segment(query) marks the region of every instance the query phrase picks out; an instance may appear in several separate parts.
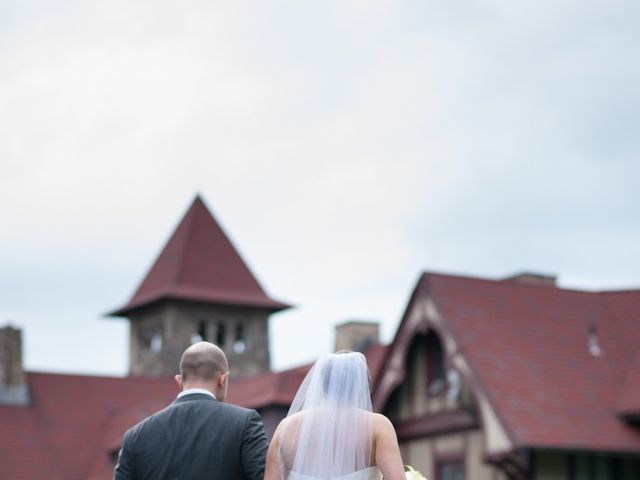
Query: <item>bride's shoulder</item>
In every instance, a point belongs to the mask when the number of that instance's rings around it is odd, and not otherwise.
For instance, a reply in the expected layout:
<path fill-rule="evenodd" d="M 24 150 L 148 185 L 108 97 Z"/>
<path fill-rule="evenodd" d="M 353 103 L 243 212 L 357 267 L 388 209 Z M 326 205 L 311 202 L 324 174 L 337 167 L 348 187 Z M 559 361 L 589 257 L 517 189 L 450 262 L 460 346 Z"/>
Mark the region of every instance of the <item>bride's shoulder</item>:
<path fill-rule="evenodd" d="M 301 411 L 284 418 L 280 423 L 281 426 L 287 426 L 293 424 L 297 424 L 301 421 L 303 416 L 306 412 Z"/>
<path fill-rule="evenodd" d="M 292 427 L 294 428 L 298 426 L 301 421 L 303 416 L 303 412 L 298 412 L 290 416 L 286 417 L 280 421 L 276 429 L 276 435 L 282 431 Z"/>
<path fill-rule="evenodd" d="M 378 413 L 372 413 L 373 419 L 372 423 L 373 425 L 374 434 L 385 434 L 393 432 L 395 436 L 395 430 L 391 422 L 385 415 Z"/>
<path fill-rule="evenodd" d="M 372 412 L 371 415 L 373 416 L 373 420 L 375 423 L 386 424 L 391 424 L 391 422 L 384 414 Z"/>

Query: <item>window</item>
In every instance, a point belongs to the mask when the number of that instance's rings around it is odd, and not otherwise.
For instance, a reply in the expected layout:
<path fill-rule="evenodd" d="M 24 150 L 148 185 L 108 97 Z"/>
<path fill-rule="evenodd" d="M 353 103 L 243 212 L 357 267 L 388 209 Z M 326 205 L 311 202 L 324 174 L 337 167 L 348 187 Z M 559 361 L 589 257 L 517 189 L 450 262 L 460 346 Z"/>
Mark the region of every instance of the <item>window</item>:
<path fill-rule="evenodd" d="M 635 461 L 631 458 L 617 457 L 611 457 L 604 455 L 598 455 L 583 453 L 567 456 L 567 476 L 568 480 L 590 480 L 594 479 L 617 480 L 635 479 L 640 478 L 640 461 Z"/>
<path fill-rule="evenodd" d="M 246 345 L 244 333 L 244 327 L 241 323 L 236 324 L 235 339 L 233 346 L 234 353 L 241 354 L 246 350 Z"/>
<path fill-rule="evenodd" d="M 225 321 L 219 321 L 217 327 L 216 339 L 216 343 L 220 348 L 224 348 L 225 344 L 226 332 L 226 326 L 224 322 Z"/>
<path fill-rule="evenodd" d="M 436 480 L 465 480 L 464 464 L 462 459 L 457 460 L 453 460 L 439 461 L 437 464 L 437 469 Z"/>
<path fill-rule="evenodd" d="M 138 353 L 145 356 L 148 352 L 157 353 L 161 351 L 162 347 L 162 329 L 161 325 L 154 324 L 152 325 L 141 326 L 137 335 L 139 347 Z"/>
<path fill-rule="evenodd" d="M 429 332 L 426 337 L 427 361 L 427 382 L 429 390 L 429 394 L 434 396 L 444 392 L 447 384 L 444 366 L 444 355 L 441 343 L 437 335 L 433 332 Z"/>
<path fill-rule="evenodd" d="M 157 353 L 161 351 L 162 347 L 162 337 L 160 333 L 156 332 L 151 336 L 149 347 L 152 352 Z"/>
<path fill-rule="evenodd" d="M 197 331 L 191 337 L 191 344 L 196 343 L 202 341 L 207 341 L 208 338 L 207 333 L 207 324 L 206 320 L 202 320 L 198 322 Z"/>

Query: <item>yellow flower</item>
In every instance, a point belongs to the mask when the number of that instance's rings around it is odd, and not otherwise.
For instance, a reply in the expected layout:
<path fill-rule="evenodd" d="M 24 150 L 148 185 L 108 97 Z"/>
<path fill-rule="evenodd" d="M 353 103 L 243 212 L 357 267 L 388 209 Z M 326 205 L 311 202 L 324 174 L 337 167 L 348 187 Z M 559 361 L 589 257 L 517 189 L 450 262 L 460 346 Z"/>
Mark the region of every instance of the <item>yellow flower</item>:
<path fill-rule="evenodd" d="M 415 470 L 412 466 L 408 465 L 405 465 L 405 472 L 406 480 L 427 480 L 419 471 Z"/>

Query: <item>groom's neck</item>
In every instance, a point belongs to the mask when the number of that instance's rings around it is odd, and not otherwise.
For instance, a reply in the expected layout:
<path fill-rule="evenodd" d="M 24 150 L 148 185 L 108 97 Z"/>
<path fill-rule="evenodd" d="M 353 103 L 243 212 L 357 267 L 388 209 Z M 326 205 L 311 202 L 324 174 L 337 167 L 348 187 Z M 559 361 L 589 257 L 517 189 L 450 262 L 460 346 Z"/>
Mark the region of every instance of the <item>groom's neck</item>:
<path fill-rule="evenodd" d="M 202 389 L 206 390 L 210 392 L 218 399 L 218 393 L 216 388 L 209 383 L 201 382 L 188 382 L 183 385 L 183 391 L 191 389 Z"/>

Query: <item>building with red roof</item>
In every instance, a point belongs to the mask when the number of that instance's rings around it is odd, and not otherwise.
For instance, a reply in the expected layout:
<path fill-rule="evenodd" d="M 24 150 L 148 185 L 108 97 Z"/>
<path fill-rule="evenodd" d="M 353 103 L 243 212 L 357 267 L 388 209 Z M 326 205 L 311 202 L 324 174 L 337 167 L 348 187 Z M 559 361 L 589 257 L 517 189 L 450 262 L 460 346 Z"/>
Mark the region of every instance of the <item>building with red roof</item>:
<path fill-rule="evenodd" d="M 130 375 L 161 376 L 174 373 L 182 352 L 196 340 L 213 341 L 221 347 L 229 359 L 232 378 L 254 375 L 270 371 L 269 337 L 268 321 L 271 314 L 289 308 L 288 304 L 272 299 L 264 290 L 199 195 L 194 200 L 136 291 L 126 304 L 108 315 L 128 318 L 130 327 Z"/>
<path fill-rule="evenodd" d="M 599 292 L 558 288 L 553 277 L 528 274 L 497 280 L 429 273 L 424 273 L 415 287 L 392 344 L 388 348 L 374 388 L 374 406 L 393 419 L 405 458 L 432 478 L 515 479 L 640 479 L 640 363 L 640 290 Z"/>
<path fill-rule="evenodd" d="M 179 390 L 172 376 L 150 377 L 144 376 L 112 377 L 26 372 L 23 379 L 29 390 L 29 402 L 0 402 L 0 479 L 25 480 L 111 480 L 123 434 L 126 430 L 148 416 L 163 408 L 174 400 Z M 263 418 L 268 434 L 272 434 L 279 421 L 285 417 L 301 382 L 312 365 L 308 364 L 281 372 L 270 372 L 231 381 L 226 401 L 237 405 L 256 409 Z M 385 350 L 384 346 L 372 345 L 365 352 L 373 376 L 380 367 Z M 0 342 L 4 341 L 6 332 L 20 332 L 9 328 L 0 330 Z"/>
<path fill-rule="evenodd" d="M 415 466 L 431 480 L 574 480 L 583 479 L 638 480 L 640 476 L 640 290 L 597 292 L 559 288 L 553 277 L 530 274 L 495 280 L 424 272 L 413 291 L 391 345 L 379 344 L 377 326 L 369 322 L 348 322 L 336 328 L 336 349 L 364 350 L 371 371 L 374 408 L 386 414 L 395 425 L 404 461 Z M 268 316 L 289 306 L 268 296 L 201 199 L 197 196 L 132 298 L 111 314 L 127 318 L 131 326 L 131 370 L 126 378 L 23 372 L 20 329 L 0 328 L 0 479 L 33 480 L 109 480 L 124 430 L 173 401 L 178 389 L 173 379 L 181 353 L 192 341 L 211 340 L 223 347 L 236 374 L 230 385 L 227 401 L 260 411 L 269 434 L 285 415 L 310 364 L 275 373 L 269 367 Z"/>

